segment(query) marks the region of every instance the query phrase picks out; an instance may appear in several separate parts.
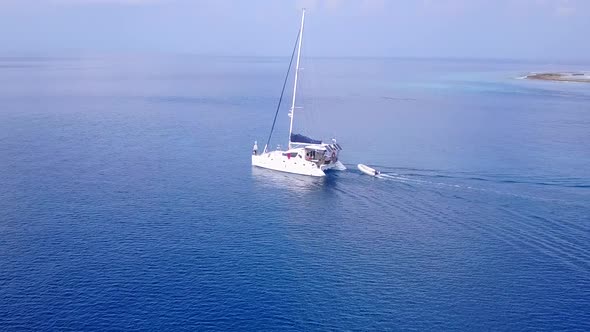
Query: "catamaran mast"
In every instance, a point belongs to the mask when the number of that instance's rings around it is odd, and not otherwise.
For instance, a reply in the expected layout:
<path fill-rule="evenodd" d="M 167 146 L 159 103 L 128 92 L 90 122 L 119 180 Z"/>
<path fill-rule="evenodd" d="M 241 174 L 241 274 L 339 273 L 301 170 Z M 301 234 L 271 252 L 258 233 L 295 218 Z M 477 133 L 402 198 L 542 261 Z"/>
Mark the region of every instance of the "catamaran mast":
<path fill-rule="evenodd" d="M 302 43 L 304 24 L 305 13 L 305 9 L 303 9 L 302 12 L 301 25 L 299 35 L 299 40 L 297 54 L 297 58 L 295 72 L 293 92 L 292 103 L 291 109 L 289 114 L 290 118 L 289 141 L 289 149 L 291 149 L 291 137 L 293 125 L 293 121 L 295 108 L 295 104 L 297 87 L 298 75 L 300 60 L 301 47 Z"/>

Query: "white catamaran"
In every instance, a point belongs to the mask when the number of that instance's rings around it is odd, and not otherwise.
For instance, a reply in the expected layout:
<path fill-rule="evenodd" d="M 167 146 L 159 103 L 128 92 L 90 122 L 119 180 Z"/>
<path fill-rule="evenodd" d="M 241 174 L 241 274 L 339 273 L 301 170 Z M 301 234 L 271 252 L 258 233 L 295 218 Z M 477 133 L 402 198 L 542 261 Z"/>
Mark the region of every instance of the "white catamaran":
<path fill-rule="evenodd" d="M 257 142 L 254 144 L 252 156 L 252 165 L 273 170 L 312 176 L 326 176 L 325 171 L 330 170 L 337 170 L 341 171 L 346 169 L 344 165 L 339 161 L 339 152 L 343 149 L 333 138 L 330 144 L 298 134 L 292 134 L 298 78 L 305 14 L 305 10 L 302 11 L 301 25 L 295 45 L 279 101 L 270 134 L 262 152 L 259 154 Z M 294 78 L 293 91 L 293 96 L 289 114 L 290 120 L 288 150 L 282 150 L 268 151 L 268 148 L 285 88 L 295 52 L 297 51 L 296 65 Z"/>

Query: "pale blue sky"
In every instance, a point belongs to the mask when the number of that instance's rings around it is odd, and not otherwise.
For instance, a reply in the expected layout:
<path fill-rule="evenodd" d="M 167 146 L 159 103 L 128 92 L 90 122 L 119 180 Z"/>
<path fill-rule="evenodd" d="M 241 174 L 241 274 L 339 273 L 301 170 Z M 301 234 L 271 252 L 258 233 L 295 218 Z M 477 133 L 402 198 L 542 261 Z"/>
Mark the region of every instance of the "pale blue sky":
<path fill-rule="evenodd" d="M 249 0 L 0 0 L 0 53 L 135 52 L 152 52 L 233 55 L 289 55 L 299 22 L 300 8 L 304 6 L 308 9 L 306 29 L 306 46 L 310 55 L 327 56 L 391 56 L 570 59 L 590 59 L 590 0 Z"/>

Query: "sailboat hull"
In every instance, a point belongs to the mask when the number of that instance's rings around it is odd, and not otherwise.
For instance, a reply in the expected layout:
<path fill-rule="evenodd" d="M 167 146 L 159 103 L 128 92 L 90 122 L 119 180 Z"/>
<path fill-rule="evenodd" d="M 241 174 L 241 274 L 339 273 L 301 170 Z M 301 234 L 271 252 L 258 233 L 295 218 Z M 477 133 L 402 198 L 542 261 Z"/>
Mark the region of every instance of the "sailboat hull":
<path fill-rule="evenodd" d="M 270 152 L 252 156 L 252 165 L 258 167 L 279 171 L 310 176 L 322 177 L 326 175 L 325 171 L 330 170 L 346 170 L 345 166 L 339 161 L 334 162 L 322 165 L 320 167 L 315 163 L 299 157 L 290 158 L 284 155 L 282 151 L 273 151 Z"/>

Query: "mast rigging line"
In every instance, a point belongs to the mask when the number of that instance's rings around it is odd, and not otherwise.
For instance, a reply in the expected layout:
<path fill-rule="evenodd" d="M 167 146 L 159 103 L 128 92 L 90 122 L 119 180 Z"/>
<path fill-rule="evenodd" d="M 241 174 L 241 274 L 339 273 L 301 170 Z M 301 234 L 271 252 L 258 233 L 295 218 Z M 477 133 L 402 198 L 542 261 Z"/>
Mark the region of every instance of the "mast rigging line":
<path fill-rule="evenodd" d="M 301 29 L 299 29 L 290 60 L 287 72 L 285 77 L 284 82 L 278 104 L 276 110 L 271 129 L 267 142 L 264 148 L 264 152 L 267 152 L 267 148 L 270 143 L 271 138 L 273 133 L 276 121 L 280 108 L 283 97 L 291 68 L 297 47 L 301 34 Z"/>

